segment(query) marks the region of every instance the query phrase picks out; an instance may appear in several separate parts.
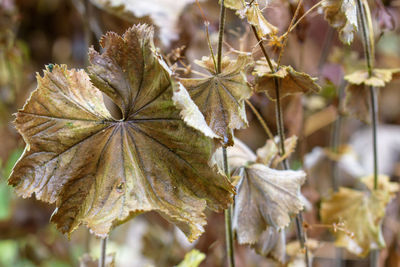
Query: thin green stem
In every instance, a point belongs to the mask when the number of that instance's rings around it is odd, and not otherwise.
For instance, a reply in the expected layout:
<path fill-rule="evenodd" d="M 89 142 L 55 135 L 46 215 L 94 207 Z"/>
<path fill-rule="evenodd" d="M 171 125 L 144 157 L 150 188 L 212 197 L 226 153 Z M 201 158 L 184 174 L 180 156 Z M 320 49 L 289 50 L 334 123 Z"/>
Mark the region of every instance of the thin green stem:
<path fill-rule="evenodd" d="M 285 149 L 284 142 L 285 138 L 284 131 L 283 115 L 280 98 L 280 91 L 279 89 L 280 85 L 278 79 L 274 77 L 274 82 L 276 97 L 277 98 L 275 107 L 276 109 L 276 120 L 277 128 L 279 139 L 279 153 L 281 156 L 285 154 Z M 296 217 L 296 226 L 298 238 L 302 249 L 304 249 L 305 253 L 305 262 L 307 267 L 310 267 L 309 255 L 307 246 L 305 245 L 307 238 L 303 228 L 303 219 L 302 212 L 298 212 L 300 213 Z M 264 56 L 267 61 L 272 73 L 277 72 L 273 65 L 263 44 L 254 26 L 251 26 L 254 34 L 257 40 L 261 50 Z M 285 170 L 289 170 L 289 164 L 286 158 L 283 162 L 283 166 Z"/>
<path fill-rule="evenodd" d="M 217 73 L 221 73 L 222 51 L 223 41 L 225 22 L 225 15 L 226 11 L 224 3 L 224 0 L 221 0 L 220 11 L 219 31 L 218 45 L 217 52 Z"/>
<path fill-rule="evenodd" d="M 105 267 L 106 255 L 107 238 L 106 236 L 105 238 L 101 239 L 101 252 L 98 264 L 98 267 Z"/>

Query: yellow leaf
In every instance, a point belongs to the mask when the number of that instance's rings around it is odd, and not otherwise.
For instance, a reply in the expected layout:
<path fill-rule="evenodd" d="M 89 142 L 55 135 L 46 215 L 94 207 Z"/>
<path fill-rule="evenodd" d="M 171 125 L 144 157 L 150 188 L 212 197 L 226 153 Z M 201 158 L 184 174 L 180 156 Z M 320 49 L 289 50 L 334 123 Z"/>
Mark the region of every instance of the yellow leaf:
<path fill-rule="evenodd" d="M 232 9 L 238 11 L 236 10 L 241 10 L 245 8 L 246 4 L 245 4 L 244 0 L 224 0 L 224 3 L 225 7 Z M 219 3 L 221 3 L 221 0 L 219 0 Z"/>
<path fill-rule="evenodd" d="M 336 224 L 342 222 L 346 231 L 337 230 L 334 234 L 336 238 L 335 244 L 340 247 L 345 247 L 348 251 L 364 258 L 368 253 L 372 249 L 384 248 L 385 244 L 382 234 L 381 226 L 387 204 L 390 200 L 390 195 L 386 192 L 379 190 L 375 190 L 370 193 L 358 191 L 346 188 L 340 188 L 338 192 L 334 193 L 331 198 L 322 202 L 320 211 L 321 219 L 324 224 Z"/>
<path fill-rule="evenodd" d="M 192 241 L 200 235 L 206 222 L 204 212 L 207 207 L 217 211 L 226 208 L 232 200 L 233 187 L 225 177 L 214 172 L 207 164 L 215 149 L 212 129 L 207 126 L 198 109 L 189 101 L 185 88 L 173 82 L 167 67 L 155 52 L 152 29 L 146 25 L 137 25 L 127 30 L 123 37 L 110 32 L 101 39 L 103 52 L 90 51 L 89 77 L 83 70 L 69 70 L 64 66 L 55 65 L 52 71 L 45 71 L 44 77 L 38 77 L 38 87 L 32 94 L 22 110 L 18 112 L 15 124 L 27 144 L 24 153 L 14 168 L 9 181 L 19 195 L 28 197 L 35 193 L 37 199 L 56 204 L 56 209 L 51 218 L 61 232 L 69 234 L 81 224 L 87 225 L 97 236 L 106 236 L 112 227 L 142 212 L 155 211 L 178 226 Z M 102 93 L 106 94 L 120 109 L 122 116 L 120 120 L 114 119 L 105 106 Z"/>
<path fill-rule="evenodd" d="M 363 84 L 369 86 L 379 87 L 383 87 L 385 86 L 394 79 L 399 78 L 400 76 L 400 69 L 374 69 L 371 77 L 369 77 L 368 72 L 363 70 L 359 71 L 355 71 L 354 73 L 347 75 L 344 77 L 348 82 L 352 84 L 359 85 Z"/>
<path fill-rule="evenodd" d="M 206 255 L 203 253 L 195 249 L 194 249 L 185 255 L 185 256 L 183 261 L 175 267 L 198 267 L 202 261 L 206 258 Z"/>
<path fill-rule="evenodd" d="M 199 78 L 179 79 L 187 89 L 191 97 L 198 107 L 204 116 L 209 127 L 229 145 L 233 145 L 233 139 L 232 130 L 246 127 L 248 124 L 246 114 L 244 100 L 250 97 L 252 92 L 246 81 L 244 70 L 249 61 L 249 56 L 241 54 L 236 60 L 232 60 L 226 57 L 222 58 L 221 73 L 216 73 L 213 59 L 209 57 L 205 57 L 200 61 L 195 62 L 210 73 L 204 78 Z"/>
<path fill-rule="evenodd" d="M 338 30 L 341 41 L 349 45 L 353 40 L 354 34 L 358 29 L 357 12 L 356 4 L 354 0 L 327 0 L 322 2 L 322 7 L 324 11 L 325 18 L 331 26 Z"/>
<path fill-rule="evenodd" d="M 279 145 L 280 144 L 276 144 L 271 140 L 267 140 L 266 144 L 262 147 L 256 150 L 257 157 L 257 163 L 261 163 L 270 167 L 275 168 L 277 167 L 279 163 L 288 158 L 295 150 L 297 143 L 297 136 L 293 135 L 285 140 L 285 154 L 281 156 L 279 155 L 279 151 L 277 145 Z"/>
<path fill-rule="evenodd" d="M 388 194 L 392 199 L 395 195 L 399 190 L 399 183 L 395 182 L 390 182 L 390 178 L 386 175 L 378 175 L 378 186 L 377 190 L 379 190 Z M 371 191 L 374 190 L 374 175 L 371 175 L 361 178 L 361 180 Z"/>
<path fill-rule="evenodd" d="M 264 60 L 256 61 L 256 65 L 253 73 L 256 77 L 256 92 L 265 92 L 271 100 L 276 100 L 275 82 L 274 79 L 278 79 L 280 86 L 280 98 L 293 94 L 302 93 L 319 92 L 321 88 L 316 82 L 316 78 L 313 78 L 307 74 L 302 72 L 298 72 L 294 70 L 291 66 L 281 66 L 275 73 L 270 70 L 268 63 Z"/>

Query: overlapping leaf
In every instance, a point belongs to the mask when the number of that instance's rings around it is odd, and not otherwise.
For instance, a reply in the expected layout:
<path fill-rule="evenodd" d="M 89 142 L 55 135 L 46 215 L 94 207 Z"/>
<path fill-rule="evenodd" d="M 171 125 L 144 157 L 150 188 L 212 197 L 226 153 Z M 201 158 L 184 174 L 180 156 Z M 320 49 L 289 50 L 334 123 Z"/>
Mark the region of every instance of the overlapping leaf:
<path fill-rule="evenodd" d="M 244 8 L 246 4 L 245 4 L 244 0 L 224 0 L 224 3 L 225 7 L 229 8 L 236 11 L 240 10 Z M 221 0 L 219 0 L 219 3 L 221 3 Z"/>
<path fill-rule="evenodd" d="M 275 83 L 274 79 L 277 79 L 280 84 L 280 98 L 293 94 L 302 93 L 319 92 L 321 88 L 316 82 L 316 78 L 313 78 L 307 74 L 302 72 L 298 72 L 294 70 L 291 66 L 281 66 L 276 72 L 272 72 L 268 64 L 265 60 L 258 60 L 256 64 L 253 74 L 256 78 L 256 92 L 265 92 L 271 100 L 276 100 Z"/>
<path fill-rule="evenodd" d="M 356 4 L 354 0 L 327 0 L 322 2 L 322 7 L 324 11 L 325 18 L 331 26 L 338 30 L 341 41 L 347 44 L 349 44 L 353 41 L 354 37 L 354 33 L 358 30 L 357 11 Z"/>
<path fill-rule="evenodd" d="M 345 80 L 346 80 L 350 83 L 346 88 L 346 97 L 344 107 L 346 111 L 362 121 L 369 123 L 371 117 L 369 100 L 370 102 L 370 94 L 369 90 L 366 86 L 380 87 L 384 87 L 394 79 L 400 78 L 400 69 L 374 69 L 370 78 L 367 71 L 357 71 L 351 74 L 345 76 Z"/>
<path fill-rule="evenodd" d="M 279 163 L 288 158 L 294 151 L 296 147 L 297 143 L 297 136 L 293 135 L 285 140 L 284 144 L 285 148 L 285 154 L 281 156 L 279 155 L 278 144 L 274 143 L 271 139 L 267 140 L 266 144 L 262 147 L 256 150 L 257 157 L 257 162 L 269 166 L 273 168 L 277 167 Z"/>
<path fill-rule="evenodd" d="M 300 188 L 305 180 L 305 173 L 302 171 L 293 171 L 273 170 L 262 164 L 254 164 L 239 169 L 233 174 L 240 176 L 241 179 L 237 187 L 237 194 L 235 198 L 235 202 L 233 222 L 233 227 L 237 233 L 239 243 L 253 244 L 258 241 L 261 234 L 270 226 L 279 229 L 286 227 L 290 222 L 290 214 L 296 214 L 303 209 L 303 204 L 299 197 L 300 193 Z"/>
<path fill-rule="evenodd" d="M 259 254 L 263 256 L 271 258 L 281 263 L 285 262 L 286 239 L 284 230 L 278 230 L 273 227 L 267 227 L 267 229 L 263 232 L 259 238 L 258 242 L 251 246 Z"/>
<path fill-rule="evenodd" d="M 267 21 L 259 7 L 257 3 L 253 3 L 252 5 L 246 8 L 245 12 L 244 12 L 249 24 L 253 25 L 256 29 L 258 36 L 261 38 L 265 37 L 269 35 L 276 35 L 278 31 L 278 29 L 270 23 Z"/>
<path fill-rule="evenodd" d="M 70 233 L 82 223 L 86 225 L 98 236 L 106 236 L 112 227 L 138 213 L 155 210 L 175 224 L 193 241 L 203 232 L 202 227 L 206 222 L 203 212 L 206 207 L 216 210 L 224 209 L 231 201 L 232 188 L 226 178 L 217 174 L 207 166 L 213 150 L 215 134 L 208 127 L 193 103 L 182 110 L 176 107 L 190 102 L 188 94 L 183 87 L 173 83 L 165 65 L 154 52 L 152 29 L 145 25 L 131 27 L 122 37 L 110 32 L 100 41 L 104 51 L 101 55 L 92 49 L 90 53 L 90 77 L 83 71 L 69 70 L 64 66 L 54 66 L 52 71 L 45 71 L 44 77 L 38 77 L 38 87 L 33 93 L 23 109 L 19 111 L 15 122 L 27 145 L 23 155 L 14 168 L 9 183 L 15 187 L 18 194 L 26 198 L 35 193 L 37 199 L 51 203 L 55 202 L 57 207 L 51 219 L 63 233 Z M 113 119 L 104 104 L 102 91 L 121 109 L 122 120 Z"/>
<path fill-rule="evenodd" d="M 226 57 L 222 59 L 222 69 L 220 74 L 216 72 L 213 60 L 209 57 L 205 57 L 200 61 L 195 62 L 209 72 L 208 76 L 204 78 L 199 78 L 181 79 L 181 81 L 188 91 L 191 97 L 205 117 L 207 123 L 214 132 L 224 139 L 224 143 L 231 145 L 233 144 L 232 130 L 242 128 L 248 125 L 246 116 L 244 100 L 250 97 L 251 90 L 247 83 L 244 70 L 248 62 L 249 55 L 240 55 L 236 60 L 232 60 Z"/>

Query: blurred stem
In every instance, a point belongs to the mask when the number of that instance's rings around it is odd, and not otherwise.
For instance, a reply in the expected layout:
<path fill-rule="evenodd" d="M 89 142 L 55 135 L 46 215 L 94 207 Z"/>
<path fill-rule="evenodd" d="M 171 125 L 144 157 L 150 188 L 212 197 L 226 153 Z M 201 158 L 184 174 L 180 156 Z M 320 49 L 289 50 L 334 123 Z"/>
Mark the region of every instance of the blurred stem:
<path fill-rule="evenodd" d="M 226 246 L 226 250 L 228 262 L 228 267 L 235 267 L 234 251 L 234 247 L 232 227 L 232 215 L 231 217 L 232 209 L 232 204 L 225 211 L 225 228 Z M 217 74 L 221 73 L 222 53 L 223 39 L 224 35 L 225 17 L 226 10 L 225 9 L 224 0 L 220 0 L 220 10 L 219 33 L 217 53 Z M 224 172 L 230 182 L 230 175 L 228 159 L 227 154 L 227 149 L 224 143 L 223 152 Z"/>
<path fill-rule="evenodd" d="M 361 27 L 367 68 L 368 76 L 371 77 L 373 72 L 374 50 L 374 38 L 373 32 L 370 12 L 368 4 L 365 0 L 358 0 L 356 1 L 358 12 L 358 16 Z M 378 104 L 376 90 L 373 86 L 369 87 L 371 111 L 373 148 L 374 186 L 375 191 L 378 187 L 378 162 L 377 139 L 377 122 Z M 379 250 L 372 250 L 370 256 L 371 267 L 378 267 Z"/>
<path fill-rule="evenodd" d="M 274 137 L 271 131 L 267 125 L 265 121 L 262 117 L 260 113 L 258 111 L 248 99 L 245 100 L 245 101 L 252 111 L 257 118 L 259 122 L 263 128 L 269 139 L 270 139 L 275 143 Z"/>
<path fill-rule="evenodd" d="M 275 104 L 276 112 L 276 120 L 277 128 L 279 139 L 279 153 L 281 156 L 285 154 L 285 149 L 284 142 L 285 138 L 284 133 L 283 112 L 281 107 L 279 83 L 278 79 L 274 77 L 274 82 L 276 97 L 276 106 Z M 302 249 L 304 249 L 305 253 L 305 262 L 307 267 L 310 267 L 309 254 L 307 246 L 305 244 L 307 238 L 303 228 L 303 218 L 301 210 L 296 217 L 296 226 L 298 238 Z M 262 41 L 258 35 L 255 28 L 252 24 L 251 27 L 260 47 L 261 50 L 264 56 L 267 61 L 272 73 L 275 73 L 277 69 L 273 65 L 263 44 Z M 283 166 L 285 170 L 289 170 L 289 164 L 286 158 L 283 162 Z"/>
<path fill-rule="evenodd" d="M 101 252 L 98 264 L 98 267 L 105 267 L 106 251 L 107 241 L 107 237 L 106 237 L 102 239 L 101 240 Z"/>
<path fill-rule="evenodd" d="M 321 73 L 324 65 L 325 65 L 332 43 L 334 35 L 334 31 L 333 27 L 329 27 L 328 30 L 328 31 L 325 37 L 324 44 L 323 43 L 321 54 L 318 65 L 318 69 L 319 77 Z"/>
<path fill-rule="evenodd" d="M 224 4 L 224 0 L 221 0 L 220 9 L 220 15 L 219 28 L 219 32 L 217 56 L 217 73 L 221 73 L 222 52 L 223 41 L 225 22 L 225 14 L 226 12 Z"/>

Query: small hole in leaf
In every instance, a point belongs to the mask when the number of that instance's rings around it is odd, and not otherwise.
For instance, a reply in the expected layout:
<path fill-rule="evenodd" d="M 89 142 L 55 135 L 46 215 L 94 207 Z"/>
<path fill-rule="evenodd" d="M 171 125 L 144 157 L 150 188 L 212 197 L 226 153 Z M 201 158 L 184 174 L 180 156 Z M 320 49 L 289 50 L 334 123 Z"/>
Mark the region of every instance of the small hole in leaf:
<path fill-rule="evenodd" d="M 116 191 L 120 193 L 122 193 L 124 189 L 124 183 L 119 183 L 116 187 Z"/>

